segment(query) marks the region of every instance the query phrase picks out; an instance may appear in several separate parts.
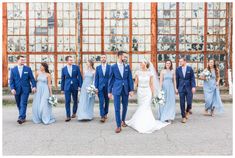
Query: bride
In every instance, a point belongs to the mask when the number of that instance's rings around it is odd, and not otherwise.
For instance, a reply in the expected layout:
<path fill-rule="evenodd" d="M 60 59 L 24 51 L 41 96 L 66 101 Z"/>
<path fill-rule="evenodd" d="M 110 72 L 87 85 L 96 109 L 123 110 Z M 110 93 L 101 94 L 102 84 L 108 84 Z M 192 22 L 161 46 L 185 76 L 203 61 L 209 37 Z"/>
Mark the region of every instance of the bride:
<path fill-rule="evenodd" d="M 159 84 L 156 72 L 154 66 L 153 68 L 153 64 L 146 60 L 142 60 L 144 61 L 140 64 L 141 70 L 140 70 L 136 72 L 135 81 L 135 87 L 137 87 L 137 99 L 138 107 L 136 111 L 130 120 L 126 121 L 126 124 L 134 129 L 140 133 L 151 133 L 164 127 L 168 125 L 170 123 L 164 123 L 158 120 L 155 120 L 151 107 L 152 97 L 157 95 L 159 88 Z"/>

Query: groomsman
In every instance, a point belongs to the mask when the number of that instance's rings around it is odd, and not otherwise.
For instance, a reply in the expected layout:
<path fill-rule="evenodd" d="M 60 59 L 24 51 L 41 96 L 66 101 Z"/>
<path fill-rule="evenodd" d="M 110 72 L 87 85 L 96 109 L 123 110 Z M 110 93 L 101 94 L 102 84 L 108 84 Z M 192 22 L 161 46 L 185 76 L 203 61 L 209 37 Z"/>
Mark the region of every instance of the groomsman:
<path fill-rule="evenodd" d="M 109 109 L 109 105 L 108 88 L 108 84 L 110 71 L 111 67 L 106 61 L 106 55 L 102 55 L 101 58 L 101 65 L 100 65 L 96 67 L 95 82 L 95 86 L 98 90 L 99 103 L 100 111 L 101 120 L 99 121 L 104 122 L 107 118 L 108 111 Z"/>
<path fill-rule="evenodd" d="M 71 120 L 71 112 L 70 110 L 71 94 L 73 99 L 74 104 L 73 107 L 73 111 L 72 118 L 74 118 L 76 117 L 78 102 L 78 90 L 80 90 L 83 81 L 82 78 L 79 66 L 73 64 L 73 60 L 72 56 L 66 56 L 65 61 L 66 59 L 67 64 L 66 66 L 62 68 L 61 77 L 61 90 L 65 95 L 65 101 L 66 115 L 67 117 L 65 121 L 68 122 Z"/>
<path fill-rule="evenodd" d="M 185 57 L 181 57 L 179 60 L 181 66 L 176 69 L 176 82 L 178 91 L 180 98 L 180 104 L 182 119 L 181 123 L 186 123 L 186 121 L 189 117 L 191 108 L 192 108 L 192 103 L 193 95 L 196 91 L 196 87 L 194 71 L 193 71 L 192 67 L 188 66 L 187 65 L 186 59 Z M 185 108 L 185 98 L 187 101 L 187 107 L 185 111 Z"/>
<path fill-rule="evenodd" d="M 18 65 L 11 69 L 10 76 L 10 84 L 11 92 L 15 97 L 15 99 L 19 113 L 18 120 L 16 121 L 20 124 L 24 123 L 26 119 L 26 114 L 28 99 L 30 92 L 33 91 L 35 94 L 36 90 L 36 82 L 31 69 L 30 67 L 23 65 L 25 64 L 25 60 L 24 56 L 19 55 L 17 58 Z M 32 90 L 31 90 L 31 86 L 32 86 Z"/>

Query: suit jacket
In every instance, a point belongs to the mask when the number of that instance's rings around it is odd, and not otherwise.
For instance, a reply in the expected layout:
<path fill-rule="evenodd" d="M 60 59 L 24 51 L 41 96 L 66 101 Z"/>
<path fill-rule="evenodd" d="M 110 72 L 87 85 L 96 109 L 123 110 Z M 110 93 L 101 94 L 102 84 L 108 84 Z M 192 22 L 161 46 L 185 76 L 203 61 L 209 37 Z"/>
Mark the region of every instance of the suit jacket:
<path fill-rule="evenodd" d="M 124 64 L 124 68 L 123 77 L 122 77 L 117 64 L 115 64 L 111 66 L 110 76 L 109 81 L 109 86 L 108 90 L 110 94 L 112 92 L 113 95 L 121 95 L 122 90 L 124 87 L 125 94 L 128 95 L 130 91 L 133 91 L 134 87 L 132 76 L 131 69 L 130 71 L 130 66 Z"/>
<path fill-rule="evenodd" d="M 194 87 L 196 87 L 195 78 L 194 72 L 192 68 L 193 67 L 187 66 L 186 70 L 185 77 L 184 77 L 182 69 L 182 67 L 181 66 L 176 69 L 176 80 L 177 88 L 179 92 L 183 92 L 185 87 L 188 92 L 190 91 L 191 93 L 191 89 Z"/>
<path fill-rule="evenodd" d="M 15 89 L 16 90 L 16 94 L 18 94 L 22 91 L 21 90 L 25 93 L 30 93 L 31 91 L 31 84 L 32 84 L 33 89 L 35 86 L 36 88 L 36 82 L 32 72 L 31 68 L 27 66 L 23 66 L 22 74 L 21 78 L 20 76 L 18 68 L 18 66 L 15 66 L 15 67 L 11 69 L 10 76 L 10 86 L 11 90 Z M 30 85 L 30 81 L 31 83 Z"/>
<path fill-rule="evenodd" d="M 99 90 L 97 91 L 101 91 L 104 87 L 106 87 L 108 91 L 108 84 L 110 72 L 111 66 L 107 64 L 106 67 L 105 75 L 103 74 L 102 65 L 100 65 L 96 67 L 95 80 L 95 87 Z"/>
<path fill-rule="evenodd" d="M 67 91 L 71 89 L 69 88 L 73 85 L 73 86 L 77 91 L 79 86 L 80 88 L 82 85 L 83 80 L 82 77 L 79 66 L 75 65 L 72 65 L 72 76 L 69 75 L 71 74 L 69 74 L 67 66 L 66 66 L 62 68 L 61 77 L 61 91 Z M 71 84 L 72 81 L 73 84 Z"/>

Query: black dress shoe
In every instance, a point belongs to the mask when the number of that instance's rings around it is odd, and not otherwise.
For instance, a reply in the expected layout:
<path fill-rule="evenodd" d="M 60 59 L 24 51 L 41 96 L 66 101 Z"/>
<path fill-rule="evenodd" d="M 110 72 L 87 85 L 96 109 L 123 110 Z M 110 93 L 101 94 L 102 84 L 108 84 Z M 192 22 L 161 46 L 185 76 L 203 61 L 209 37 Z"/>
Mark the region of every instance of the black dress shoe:
<path fill-rule="evenodd" d="M 68 118 L 64 121 L 67 122 L 68 122 L 72 119 L 70 118 Z"/>
<path fill-rule="evenodd" d="M 23 120 L 18 120 L 17 122 L 20 124 L 24 123 L 23 122 Z"/>

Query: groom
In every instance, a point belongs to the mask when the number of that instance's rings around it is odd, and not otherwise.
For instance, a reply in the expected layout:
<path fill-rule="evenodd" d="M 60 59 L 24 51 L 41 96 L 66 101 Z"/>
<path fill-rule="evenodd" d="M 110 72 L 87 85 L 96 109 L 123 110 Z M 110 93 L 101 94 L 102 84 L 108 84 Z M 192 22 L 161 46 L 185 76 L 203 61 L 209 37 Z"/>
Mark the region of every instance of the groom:
<path fill-rule="evenodd" d="M 186 123 L 186 121 L 189 117 L 191 108 L 192 108 L 192 103 L 193 95 L 196 91 L 195 77 L 193 69 L 189 66 L 187 66 L 186 59 L 185 57 L 181 57 L 179 60 L 179 62 L 181 66 L 176 69 L 176 83 L 178 91 L 180 98 L 180 104 L 182 119 L 181 123 Z M 185 98 L 187 101 L 187 107 L 185 112 L 185 110 Z"/>
<path fill-rule="evenodd" d="M 127 54 L 127 53 L 123 51 L 119 51 L 117 55 L 118 58 L 118 62 L 115 64 L 111 66 L 109 82 L 109 86 L 108 90 L 109 94 L 109 98 L 112 98 L 112 94 L 114 97 L 114 103 L 115 113 L 116 123 L 117 127 L 115 131 L 116 133 L 120 133 L 121 131 L 121 124 L 123 128 L 127 126 L 125 122 L 126 115 L 127 111 L 128 104 L 128 100 L 129 94 L 132 98 L 133 94 L 133 91 L 134 87 L 131 70 L 130 71 L 130 66 L 126 64 L 124 64 L 125 58 L 125 57 Z M 122 97 L 122 119 L 120 116 L 120 101 Z"/>
<path fill-rule="evenodd" d="M 26 119 L 26 114 L 28 99 L 29 95 L 31 91 L 31 84 L 32 86 L 32 90 L 35 94 L 36 90 L 36 82 L 33 75 L 32 71 L 30 67 L 23 65 L 25 64 L 25 60 L 24 56 L 19 55 L 17 58 L 18 65 L 11 69 L 10 78 L 10 83 L 11 93 L 15 96 L 16 104 L 17 102 L 17 107 L 19 112 L 19 116 L 17 122 L 20 124 L 24 123 Z"/>
<path fill-rule="evenodd" d="M 78 103 L 78 91 L 81 87 L 83 82 L 79 66 L 73 64 L 73 60 L 72 56 L 66 56 L 65 61 L 66 59 L 67 64 L 66 66 L 62 68 L 61 79 L 61 90 L 65 95 L 65 102 L 66 114 L 67 118 L 66 118 L 65 122 L 69 122 L 71 119 L 70 104 L 71 100 L 71 96 L 72 94 L 74 104 L 73 107 L 73 111 L 72 118 L 75 118 L 76 116 L 77 109 Z"/>

